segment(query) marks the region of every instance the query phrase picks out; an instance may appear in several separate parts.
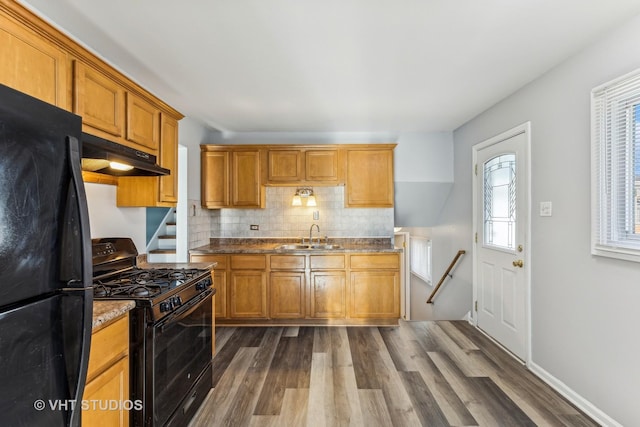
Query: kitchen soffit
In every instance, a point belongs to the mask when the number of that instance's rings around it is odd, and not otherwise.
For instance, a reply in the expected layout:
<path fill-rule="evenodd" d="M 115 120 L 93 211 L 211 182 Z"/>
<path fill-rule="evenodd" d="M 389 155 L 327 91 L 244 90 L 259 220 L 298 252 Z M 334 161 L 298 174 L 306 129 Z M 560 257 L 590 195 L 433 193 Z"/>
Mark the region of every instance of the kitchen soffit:
<path fill-rule="evenodd" d="M 219 130 L 229 132 L 416 132 L 452 130 L 545 72 L 623 22 L 640 13 L 640 3 L 636 0 L 518 0 L 409 0 L 401 2 L 389 0 L 331 0 L 301 2 L 296 0 L 201 1 L 179 2 L 167 0 L 57 0 L 21 0 L 137 82 L 179 110 Z"/>

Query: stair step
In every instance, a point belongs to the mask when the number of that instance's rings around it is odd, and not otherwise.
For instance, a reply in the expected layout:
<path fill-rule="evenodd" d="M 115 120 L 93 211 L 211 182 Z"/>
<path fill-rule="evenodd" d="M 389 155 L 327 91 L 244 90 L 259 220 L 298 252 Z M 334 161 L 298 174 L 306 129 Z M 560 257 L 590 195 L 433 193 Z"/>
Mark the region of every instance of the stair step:
<path fill-rule="evenodd" d="M 158 239 L 176 239 L 176 235 L 160 235 L 162 236 L 158 236 Z"/>
<path fill-rule="evenodd" d="M 152 263 L 168 263 L 176 261 L 176 254 L 175 250 L 167 250 L 158 249 L 152 250 L 147 254 L 147 262 Z"/>

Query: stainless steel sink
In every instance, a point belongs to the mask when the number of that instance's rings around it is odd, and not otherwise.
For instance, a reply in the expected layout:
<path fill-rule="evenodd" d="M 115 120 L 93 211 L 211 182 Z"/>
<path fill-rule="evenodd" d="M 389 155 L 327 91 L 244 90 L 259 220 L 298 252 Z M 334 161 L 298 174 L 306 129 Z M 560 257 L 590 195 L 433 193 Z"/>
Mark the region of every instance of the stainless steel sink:
<path fill-rule="evenodd" d="M 328 244 L 317 244 L 315 245 L 311 245 L 311 249 L 326 250 L 331 250 L 342 249 L 342 246 L 340 245 Z"/>
<path fill-rule="evenodd" d="M 312 248 L 308 245 L 300 244 L 285 244 L 278 246 L 274 249 L 279 250 L 307 250 Z"/>
<path fill-rule="evenodd" d="M 342 245 L 326 244 L 316 244 L 312 245 L 300 244 L 284 244 L 274 248 L 277 250 L 333 250 L 342 249 Z"/>

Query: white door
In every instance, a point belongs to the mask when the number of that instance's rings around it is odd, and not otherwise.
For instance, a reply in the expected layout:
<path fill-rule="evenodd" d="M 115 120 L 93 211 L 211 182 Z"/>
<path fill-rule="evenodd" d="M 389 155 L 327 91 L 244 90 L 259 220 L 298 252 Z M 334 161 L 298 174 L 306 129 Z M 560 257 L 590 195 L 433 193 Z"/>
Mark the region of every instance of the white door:
<path fill-rule="evenodd" d="M 526 124 L 475 146 L 474 151 L 476 170 L 474 178 L 474 226 L 476 234 L 474 270 L 477 326 L 522 360 L 527 360 L 529 333 L 528 314 L 529 310 L 528 271 L 527 243 L 529 192 L 527 168 L 528 163 L 527 156 L 530 125 Z"/>

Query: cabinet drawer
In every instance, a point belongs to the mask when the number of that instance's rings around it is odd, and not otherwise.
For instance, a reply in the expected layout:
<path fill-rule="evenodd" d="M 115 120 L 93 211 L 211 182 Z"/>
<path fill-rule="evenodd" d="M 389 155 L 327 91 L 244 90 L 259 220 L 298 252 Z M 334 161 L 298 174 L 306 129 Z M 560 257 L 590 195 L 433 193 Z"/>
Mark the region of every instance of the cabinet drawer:
<path fill-rule="evenodd" d="M 345 269 L 345 254 L 340 254 L 338 255 L 310 255 L 310 267 L 312 270 L 329 269 Z"/>
<path fill-rule="evenodd" d="M 109 325 L 99 330 L 92 335 L 87 380 L 92 379 L 116 361 L 128 353 L 129 347 L 129 329 L 128 314 Z"/>
<path fill-rule="evenodd" d="M 305 268 L 305 255 L 271 255 L 270 260 L 270 266 L 272 270 L 282 269 L 301 270 Z"/>
<path fill-rule="evenodd" d="M 351 269 L 399 269 L 399 258 L 397 253 L 392 253 L 388 254 L 361 254 L 351 255 L 350 260 Z"/>
<path fill-rule="evenodd" d="M 190 262 L 196 263 L 200 262 L 207 263 L 212 263 L 214 262 L 218 264 L 214 268 L 214 270 L 225 270 L 227 266 L 227 256 L 223 255 L 194 254 L 190 255 Z"/>
<path fill-rule="evenodd" d="M 235 270 L 238 269 L 266 270 L 266 255 L 232 255 L 230 258 L 231 269 Z"/>

